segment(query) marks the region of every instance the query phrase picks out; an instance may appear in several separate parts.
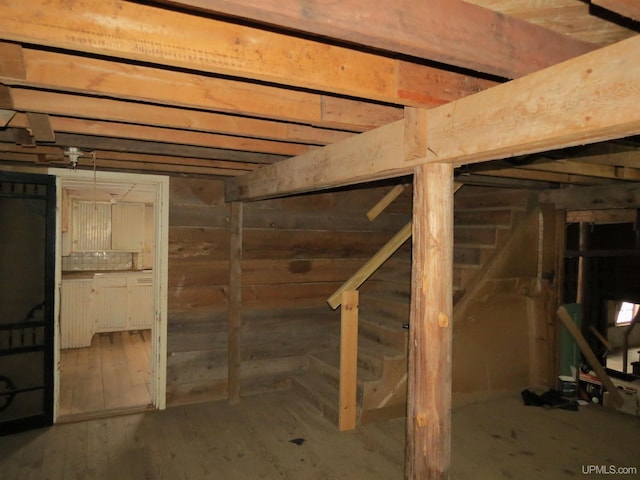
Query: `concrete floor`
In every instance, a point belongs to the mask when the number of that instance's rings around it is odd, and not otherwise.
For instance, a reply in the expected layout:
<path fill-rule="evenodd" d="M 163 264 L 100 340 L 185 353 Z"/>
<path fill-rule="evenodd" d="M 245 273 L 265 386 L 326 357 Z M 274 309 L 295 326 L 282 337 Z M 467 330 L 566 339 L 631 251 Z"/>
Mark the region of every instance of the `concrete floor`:
<path fill-rule="evenodd" d="M 403 478 L 405 421 L 400 419 L 362 427 L 352 432 L 341 433 L 298 396 L 289 391 L 241 399 L 240 405 L 230 406 L 225 402 L 176 407 L 162 412 L 151 412 L 72 423 L 0 438 L 0 478 L 12 479 L 221 479 L 225 480 L 278 479 L 304 480 L 313 479 L 345 479 L 390 480 Z M 640 478 L 640 418 L 606 410 L 596 405 L 582 406 L 578 412 L 524 406 L 518 394 L 497 400 L 464 406 L 453 411 L 453 454 L 451 479 L 501 479 Z M 633 474 L 601 476 L 592 472 L 605 467 L 624 468 Z"/>

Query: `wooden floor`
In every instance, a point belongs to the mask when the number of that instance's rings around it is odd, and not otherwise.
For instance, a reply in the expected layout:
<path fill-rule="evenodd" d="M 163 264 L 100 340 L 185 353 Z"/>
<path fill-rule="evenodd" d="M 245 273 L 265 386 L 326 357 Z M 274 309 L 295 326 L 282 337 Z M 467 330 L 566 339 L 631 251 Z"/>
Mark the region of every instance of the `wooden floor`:
<path fill-rule="evenodd" d="M 403 476 L 405 422 L 399 419 L 362 427 L 352 432 L 341 433 L 300 397 L 288 391 L 242 399 L 238 406 L 220 402 L 177 407 L 165 410 L 64 424 L 45 429 L 0 438 L 0 479 L 163 479 L 178 480 L 220 479 L 229 480 L 280 479 L 300 480 L 333 479 L 401 480 Z M 592 465 L 640 469 L 640 419 L 601 408 L 592 404 L 576 412 L 524 406 L 518 395 L 456 409 L 453 414 L 453 444 L 452 479 L 534 479 L 605 478 L 582 473 Z M 639 478 L 637 474 L 607 478 Z"/>
<path fill-rule="evenodd" d="M 61 350 L 60 361 L 60 396 L 59 417 L 61 421 L 100 414 L 106 411 L 116 411 L 148 406 L 151 402 L 150 386 L 151 354 L 151 330 L 105 333 L 94 335 L 91 347 Z"/>

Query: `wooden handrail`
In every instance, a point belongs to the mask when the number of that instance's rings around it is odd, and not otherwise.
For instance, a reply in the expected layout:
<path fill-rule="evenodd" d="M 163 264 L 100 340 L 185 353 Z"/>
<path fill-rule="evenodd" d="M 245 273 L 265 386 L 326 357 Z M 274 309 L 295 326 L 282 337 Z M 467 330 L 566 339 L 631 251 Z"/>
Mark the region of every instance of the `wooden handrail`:
<path fill-rule="evenodd" d="M 327 303 L 335 310 L 341 303 L 341 296 L 344 291 L 355 290 L 361 286 L 405 241 L 411 237 L 412 233 L 412 222 L 409 222 L 397 233 L 353 275 L 337 290 L 327 299 Z M 386 195 L 372 210 L 377 212 L 374 217 L 379 213 L 378 210 L 386 208 L 402 191 L 407 186 L 403 185 L 399 185 Z M 456 182 L 454 185 L 454 195 L 464 184 Z"/>
<path fill-rule="evenodd" d="M 412 236 L 412 222 L 409 222 L 397 233 L 353 275 L 335 292 L 327 299 L 327 303 L 335 310 L 341 303 L 342 292 L 350 290 L 356 290 L 408 239 Z"/>
<path fill-rule="evenodd" d="M 373 207 L 367 212 L 366 216 L 369 221 L 373 221 L 383 211 L 405 190 L 408 184 L 401 184 L 397 185 L 391 190 Z"/>

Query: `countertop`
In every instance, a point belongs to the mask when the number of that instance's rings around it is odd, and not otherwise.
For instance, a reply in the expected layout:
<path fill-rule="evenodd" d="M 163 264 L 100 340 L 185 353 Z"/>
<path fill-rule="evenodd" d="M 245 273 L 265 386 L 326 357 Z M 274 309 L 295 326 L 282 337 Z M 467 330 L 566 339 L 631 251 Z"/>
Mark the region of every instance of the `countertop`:
<path fill-rule="evenodd" d="M 96 276 L 123 276 L 147 274 L 151 274 L 153 270 L 99 270 L 95 271 L 62 271 L 62 280 L 92 280 Z"/>

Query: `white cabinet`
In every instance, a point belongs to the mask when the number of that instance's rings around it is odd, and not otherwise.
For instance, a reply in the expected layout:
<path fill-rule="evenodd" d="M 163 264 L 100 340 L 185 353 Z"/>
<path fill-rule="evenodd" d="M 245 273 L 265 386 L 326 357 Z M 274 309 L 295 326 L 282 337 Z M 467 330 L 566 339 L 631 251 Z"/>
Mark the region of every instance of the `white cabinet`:
<path fill-rule="evenodd" d="M 76 252 L 116 251 L 125 252 L 140 252 L 144 249 L 145 233 L 145 205 L 140 203 L 116 203 L 92 201 L 83 201 L 75 200 L 73 204 L 71 214 L 71 251 Z"/>
<path fill-rule="evenodd" d="M 93 291 L 93 278 L 84 279 L 62 280 L 61 292 L 60 329 L 61 336 L 60 341 L 60 348 L 77 348 L 89 346 L 96 329 L 96 320 Z"/>
<path fill-rule="evenodd" d="M 153 324 L 154 312 L 152 277 L 149 273 L 148 275 L 138 275 L 130 277 L 128 287 L 128 327 L 131 329 L 140 329 L 151 328 Z"/>
<path fill-rule="evenodd" d="M 111 250 L 111 204 L 107 202 L 99 202 L 73 201 L 71 228 L 72 239 L 71 250 L 75 252 L 87 252 L 106 251 Z"/>
<path fill-rule="evenodd" d="M 115 276 L 112 274 L 97 274 L 94 279 L 95 285 L 95 300 L 97 311 L 97 321 L 96 332 L 122 331 L 127 329 L 127 306 L 128 302 L 127 279 L 125 276 Z"/>
<path fill-rule="evenodd" d="M 111 213 L 112 223 L 112 228 L 111 249 L 115 251 L 138 252 L 143 251 L 145 238 L 145 205 L 133 203 L 117 203 L 112 205 Z"/>
<path fill-rule="evenodd" d="M 138 273 L 129 273 L 125 275 L 113 274 L 95 274 L 95 288 L 96 304 L 98 309 L 97 318 L 97 332 L 102 332 L 146 329 L 151 328 L 153 323 L 153 299 L 152 276 L 150 272 L 142 272 Z"/>
<path fill-rule="evenodd" d="M 90 346 L 92 337 L 96 333 L 132 330 L 152 329 L 154 316 L 152 272 L 124 272 L 122 273 L 100 273 L 86 279 L 63 279 L 61 291 L 61 309 L 60 316 L 61 348 L 77 348 Z"/>

